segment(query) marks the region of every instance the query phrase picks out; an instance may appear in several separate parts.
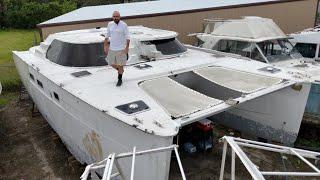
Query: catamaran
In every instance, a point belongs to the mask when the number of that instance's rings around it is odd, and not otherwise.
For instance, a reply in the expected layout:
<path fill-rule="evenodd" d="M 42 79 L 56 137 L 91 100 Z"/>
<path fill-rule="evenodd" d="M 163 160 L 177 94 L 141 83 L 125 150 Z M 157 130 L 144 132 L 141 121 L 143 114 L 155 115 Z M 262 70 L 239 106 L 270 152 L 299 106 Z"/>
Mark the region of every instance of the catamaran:
<path fill-rule="evenodd" d="M 176 32 L 149 28 L 141 26 L 133 26 L 129 28 L 131 39 L 130 43 L 129 56 L 123 80 L 124 84 L 120 87 L 115 87 L 116 75 L 115 70 L 108 66 L 103 49 L 103 45 L 105 28 L 80 30 L 52 34 L 38 46 L 33 47 L 26 51 L 13 51 L 13 57 L 21 79 L 29 94 L 43 116 L 58 134 L 69 150 L 79 162 L 88 164 L 102 160 L 111 152 L 118 153 L 130 151 L 133 147 L 142 150 L 173 145 L 173 138 L 179 133 L 179 129 L 184 126 L 225 111 L 238 108 L 246 110 L 245 118 L 251 120 L 250 127 L 239 126 L 240 129 L 253 129 L 265 132 L 263 137 L 283 142 L 292 142 L 297 136 L 310 88 L 307 78 L 298 72 L 276 67 L 271 67 L 265 64 L 236 56 L 232 57 L 222 53 L 184 45 L 178 41 Z M 135 178 L 140 179 L 168 179 L 171 152 L 154 153 L 135 159 L 139 166 L 135 168 Z M 118 163 L 122 170 L 124 177 L 130 177 L 131 160 L 120 159 Z"/>

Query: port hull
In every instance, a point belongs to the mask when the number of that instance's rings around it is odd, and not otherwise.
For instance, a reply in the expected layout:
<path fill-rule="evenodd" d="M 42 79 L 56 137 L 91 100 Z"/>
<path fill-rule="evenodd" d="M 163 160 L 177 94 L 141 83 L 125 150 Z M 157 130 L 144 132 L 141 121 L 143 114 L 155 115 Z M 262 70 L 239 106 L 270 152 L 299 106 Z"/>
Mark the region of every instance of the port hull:
<path fill-rule="evenodd" d="M 172 145 L 173 136 L 159 136 L 144 132 L 121 121 L 111 116 L 106 113 L 95 108 L 74 96 L 49 80 L 26 62 L 22 60 L 15 54 L 14 59 L 17 69 L 22 81 L 33 101 L 42 115 L 59 136 L 68 149 L 75 157 L 79 162 L 89 164 L 103 160 L 109 154 L 114 152 L 117 153 L 132 151 L 133 147 L 136 146 L 137 151 Z M 135 174 L 135 179 L 157 179 L 161 180 L 168 179 L 170 163 L 171 152 L 160 152 L 137 157 L 136 159 Z M 119 161 L 120 167 L 125 176 L 129 179 L 131 168 L 131 158 L 126 158 Z M 53 92 L 59 95 L 59 100 L 55 98 Z M 31 79 L 29 74 L 34 75 L 34 80 Z M 37 80 L 41 82 L 43 87 L 39 86 Z"/>

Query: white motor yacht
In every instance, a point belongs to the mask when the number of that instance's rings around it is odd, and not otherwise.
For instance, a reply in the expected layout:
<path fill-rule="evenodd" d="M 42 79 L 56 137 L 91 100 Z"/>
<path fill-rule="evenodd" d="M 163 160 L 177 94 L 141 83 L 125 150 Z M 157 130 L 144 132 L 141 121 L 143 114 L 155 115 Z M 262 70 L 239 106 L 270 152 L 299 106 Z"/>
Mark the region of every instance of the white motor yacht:
<path fill-rule="evenodd" d="M 316 30 L 294 34 L 289 37 L 282 31 L 272 19 L 257 17 L 243 17 L 242 19 L 218 20 L 220 19 L 211 20 L 207 20 L 207 25 L 204 33 L 195 34 L 199 40 L 199 46 L 205 48 L 238 55 L 254 60 L 269 64 L 292 69 L 300 71 L 305 76 L 309 77 L 312 83 L 311 91 L 306 108 L 306 113 L 313 115 L 320 115 L 320 97 L 319 93 L 320 73 L 320 63 L 315 60 L 319 55 L 319 32 L 315 32 Z M 314 45 L 308 45 L 298 42 L 305 42 L 307 41 Z M 305 57 L 304 57 L 299 53 L 302 53 Z"/>
<path fill-rule="evenodd" d="M 302 31 L 290 34 L 290 41 L 303 57 L 318 60 L 320 59 L 319 48 L 320 50 L 320 27 L 318 26 L 317 26 L 313 28 L 306 29 Z"/>

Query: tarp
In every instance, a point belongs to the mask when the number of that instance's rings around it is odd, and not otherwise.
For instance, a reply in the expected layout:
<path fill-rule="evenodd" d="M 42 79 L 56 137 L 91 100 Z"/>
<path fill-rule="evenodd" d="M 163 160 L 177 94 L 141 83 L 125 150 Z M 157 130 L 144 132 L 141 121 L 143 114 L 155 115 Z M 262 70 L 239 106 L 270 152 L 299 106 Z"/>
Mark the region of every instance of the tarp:
<path fill-rule="evenodd" d="M 182 85 L 167 77 L 157 79 L 149 80 L 140 83 L 140 87 L 166 110 L 172 117 L 177 118 L 205 109 L 218 104 L 223 101 L 209 97 L 197 92 Z"/>
<path fill-rule="evenodd" d="M 199 75 L 208 80 L 225 87 L 237 91 L 245 93 L 252 93 L 279 83 L 283 80 L 279 78 L 269 77 L 261 75 L 248 73 L 220 67 L 208 67 L 203 69 L 195 70 L 194 72 Z"/>
<path fill-rule="evenodd" d="M 272 19 L 256 17 L 245 17 L 242 19 L 233 20 L 222 22 L 220 22 L 216 23 L 215 28 L 211 33 L 211 34 L 219 36 L 237 37 L 240 38 L 248 38 L 252 39 L 267 38 L 273 39 L 280 38 L 288 38 L 285 34 Z"/>

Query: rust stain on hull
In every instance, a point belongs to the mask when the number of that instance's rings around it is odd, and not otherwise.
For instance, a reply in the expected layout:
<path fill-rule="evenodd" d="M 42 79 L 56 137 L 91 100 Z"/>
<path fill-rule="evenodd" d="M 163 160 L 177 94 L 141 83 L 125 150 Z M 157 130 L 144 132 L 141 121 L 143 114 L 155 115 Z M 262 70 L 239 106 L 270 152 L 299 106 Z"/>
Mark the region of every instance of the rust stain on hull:
<path fill-rule="evenodd" d="M 86 150 L 95 161 L 101 161 L 103 158 L 103 153 L 99 135 L 94 131 L 90 131 L 92 132 L 87 133 L 83 139 L 83 144 Z"/>

